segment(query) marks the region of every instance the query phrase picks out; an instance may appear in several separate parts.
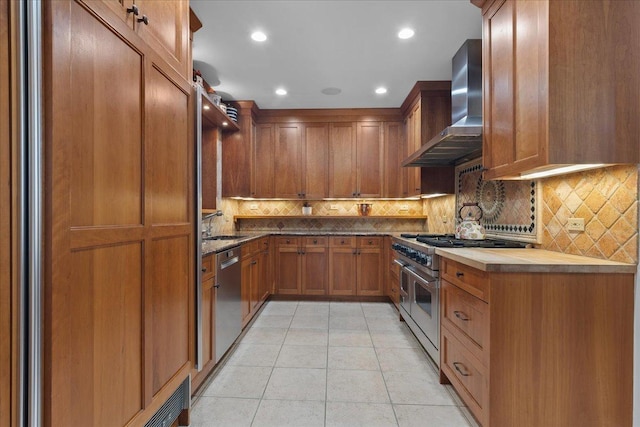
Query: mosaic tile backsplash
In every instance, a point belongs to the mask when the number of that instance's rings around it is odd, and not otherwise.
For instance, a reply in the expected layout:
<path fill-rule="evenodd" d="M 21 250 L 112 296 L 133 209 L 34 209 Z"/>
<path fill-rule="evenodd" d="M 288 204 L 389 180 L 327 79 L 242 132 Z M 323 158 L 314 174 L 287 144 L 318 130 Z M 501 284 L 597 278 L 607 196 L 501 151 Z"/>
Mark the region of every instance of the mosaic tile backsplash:
<path fill-rule="evenodd" d="M 538 187 L 535 181 L 483 181 L 481 158 L 456 167 L 456 205 L 454 214 L 458 223 L 458 213 L 465 203 L 477 203 L 478 207 L 468 207 L 462 210 L 462 216 L 471 214 L 474 219 L 482 213 L 480 223 L 484 225 L 488 235 L 511 238 L 533 242 L 538 242 L 539 217 L 537 210 Z"/>
<path fill-rule="evenodd" d="M 637 263 L 638 259 L 638 169 L 636 165 L 621 165 L 541 180 L 542 201 L 541 205 L 543 229 L 541 247 L 550 250 L 622 262 Z M 566 231 L 566 225 L 569 218 L 584 218 L 585 232 Z"/>

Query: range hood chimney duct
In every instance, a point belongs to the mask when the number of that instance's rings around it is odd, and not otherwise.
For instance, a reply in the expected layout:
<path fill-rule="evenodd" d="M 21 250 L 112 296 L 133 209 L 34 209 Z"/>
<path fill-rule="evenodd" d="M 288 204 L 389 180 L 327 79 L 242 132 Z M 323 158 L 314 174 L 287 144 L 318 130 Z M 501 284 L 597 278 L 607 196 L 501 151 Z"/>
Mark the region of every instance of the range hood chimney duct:
<path fill-rule="evenodd" d="M 402 166 L 428 167 L 439 166 L 454 166 L 482 156 L 482 41 L 478 39 L 468 39 L 452 58 L 452 124 L 403 161 Z"/>

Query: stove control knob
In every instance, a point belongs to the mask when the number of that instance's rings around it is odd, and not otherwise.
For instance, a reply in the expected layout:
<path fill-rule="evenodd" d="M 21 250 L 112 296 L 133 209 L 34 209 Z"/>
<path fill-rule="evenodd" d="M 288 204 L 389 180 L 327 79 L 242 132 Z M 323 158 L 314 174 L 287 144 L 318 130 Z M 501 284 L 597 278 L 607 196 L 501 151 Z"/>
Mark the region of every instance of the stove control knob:
<path fill-rule="evenodd" d="M 393 243 L 392 245 L 392 249 L 396 250 L 396 251 L 400 250 L 401 246 L 401 245 L 397 243 Z"/>
<path fill-rule="evenodd" d="M 432 265 L 432 255 L 426 255 L 425 264 L 425 265 L 430 266 Z"/>

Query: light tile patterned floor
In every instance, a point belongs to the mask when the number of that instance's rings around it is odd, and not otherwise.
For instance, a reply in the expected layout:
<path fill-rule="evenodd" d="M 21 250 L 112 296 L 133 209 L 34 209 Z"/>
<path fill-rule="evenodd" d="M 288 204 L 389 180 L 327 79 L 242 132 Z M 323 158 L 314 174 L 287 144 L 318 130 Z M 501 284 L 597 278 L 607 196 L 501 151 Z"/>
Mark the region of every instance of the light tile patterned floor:
<path fill-rule="evenodd" d="M 193 400 L 192 427 L 238 427 L 243 426 L 296 427 L 331 426 L 468 427 L 477 425 L 451 387 L 440 385 L 434 365 L 390 304 L 379 303 L 269 301 L 246 331 L 208 384 L 201 388 Z"/>

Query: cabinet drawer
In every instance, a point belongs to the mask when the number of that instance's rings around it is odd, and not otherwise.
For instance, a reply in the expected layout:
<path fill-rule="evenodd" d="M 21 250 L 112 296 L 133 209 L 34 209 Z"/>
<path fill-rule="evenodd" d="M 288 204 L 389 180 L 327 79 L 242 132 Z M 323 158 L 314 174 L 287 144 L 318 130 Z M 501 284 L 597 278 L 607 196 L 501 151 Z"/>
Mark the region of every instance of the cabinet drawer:
<path fill-rule="evenodd" d="M 308 247 L 311 246 L 316 246 L 323 247 L 327 246 L 327 238 L 325 237 L 315 237 L 311 236 L 313 237 L 305 237 L 304 240 L 304 246 Z"/>
<path fill-rule="evenodd" d="M 442 328 L 441 351 L 441 368 L 456 390 L 473 414 L 485 425 L 486 406 L 488 399 L 488 376 L 485 370 L 479 362 L 473 357 L 447 328 Z"/>
<path fill-rule="evenodd" d="M 371 237 L 359 237 L 358 240 L 358 247 L 363 248 L 368 247 L 377 248 L 381 248 L 383 244 L 383 238 L 380 236 L 373 236 Z"/>
<path fill-rule="evenodd" d="M 453 261 L 447 259 L 443 259 L 443 264 L 441 270 L 442 278 L 486 302 L 490 302 L 489 279 L 487 273 L 469 266 Z"/>
<path fill-rule="evenodd" d="M 488 304 L 444 280 L 443 279 L 441 291 L 442 322 L 449 328 L 462 334 L 462 338 L 467 338 L 463 342 L 474 355 L 479 359 L 484 361 L 486 356 L 483 352 L 488 336 Z"/>
<path fill-rule="evenodd" d="M 257 248 L 258 252 L 261 252 L 268 251 L 270 246 L 268 237 L 264 237 L 266 238 L 262 238 L 257 241 Z"/>
<path fill-rule="evenodd" d="M 202 258 L 201 266 L 202 270 L 202 282 L 203 282 L 211 278 L 215 275 L 214 259 L 214 255 L 208 255 Z"/>
<path fill-rule="evenodd" d="M 351 236 L 334 236 L 336 237 L 331 237 L 330 242 L 330 246 L 335 247 L 355 247 L 356 245 L 356 238 Z"/>
<path fill-rule="evenodd" d="M 259 252 L 259 241 L 255 240 L 253 240 L 246 243 L 242 244 L 242 259 L 246 259 L 253 256 L 258 252 Z"/>
<path fill-rule="evenodd" d="M 299 246 L 300 241 L 300 237 L 284 236 L 282 237 L 277 237 L 275 238 L 275 242 L 276 246 Z"/>

